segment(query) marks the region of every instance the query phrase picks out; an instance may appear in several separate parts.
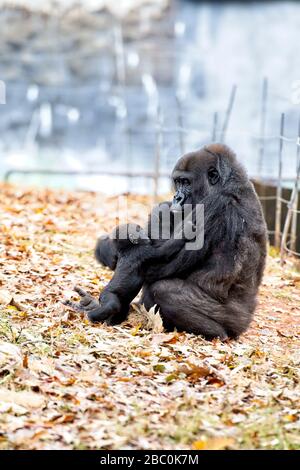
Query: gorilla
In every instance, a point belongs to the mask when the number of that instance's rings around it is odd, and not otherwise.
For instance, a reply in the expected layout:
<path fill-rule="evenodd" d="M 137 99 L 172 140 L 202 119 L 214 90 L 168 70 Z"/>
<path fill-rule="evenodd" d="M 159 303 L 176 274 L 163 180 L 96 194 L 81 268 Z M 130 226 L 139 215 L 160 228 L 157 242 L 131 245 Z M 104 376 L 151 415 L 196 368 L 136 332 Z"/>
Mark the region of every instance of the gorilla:
<path fill-rule="evenodd" d="M 261 206 L 253 186 L 232 150 L 223 144 L 211 144 L 197 151 L 186 154 L 178 160 L 172 173 L 175 192 L 173 201 L 164 203 L 174 216 L 183 211 L 185 206 L 191 207 L 193 224 L 195 209 L 201 203 L 204 208 L 204 237 L 202 247 L 196 250 L 188 250 L 185 242 L 178 245 L 174 235 L 178 228 L 172 216 L 170 222 L 171 237 L 168 241 L 162 237 L 151 238 L 151 215 L 146 230 L 151 245 L 137 242 L 137 247 L 126 242 L 124 250 L 109 236 L 103 236 L 98 240 L 95 251 L 95 255 L 98 261 L 114 270 L 117 276 L 116 294 L 123 303 L 124 283 L 134 284 L 124 302 L 124 310 L 120 315 L 120 308 L 110 309 L 106 318 L 100 314 L 102 298 L 100 294 L 100 304 L 81 289 L 77 290 L 82 298 L 80 304 L 71 304 L 73 308 L 89 313 L 92 321 L 105 321 L 111 324 L 120 323 L 126 318 L 129 305 L 140 287 L 142 287 L 141 303 L 149 310 L 153 306 L 158 309 L 163 320 L 164 327 L 168 330 L 176 329 L 203 336 L 207 339 L 219 338 L 223 340 L 230 338 L 236 338 L 248 328 L 255 310 L 257 293 L 263 274 L 266 257 L 267 233 Z M 158 250 L 158 256 L 147 256 L 148 247 Z M 137 283 L 126 276 L 139 278 Z M 159 251 L 164 245 L 169 251 Z M 128 260 L 132 266 L 129 270 Z"/>

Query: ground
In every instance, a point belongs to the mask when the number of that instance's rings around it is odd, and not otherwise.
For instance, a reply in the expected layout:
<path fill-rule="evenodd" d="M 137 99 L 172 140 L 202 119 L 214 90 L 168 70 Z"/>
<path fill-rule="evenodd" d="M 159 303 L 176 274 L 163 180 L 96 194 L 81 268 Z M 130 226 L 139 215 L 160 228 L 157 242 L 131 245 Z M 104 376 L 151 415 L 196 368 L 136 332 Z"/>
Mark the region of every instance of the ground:
<path fill-rule="evenodd" d="M 82 316 L 73 314 L 60 303 L 64 296 L 71 297 L 74 284 L 79 284 L 96 296 L 111 277 L 110 270 L 98 266 L 93 258 L 93 248 L 98 235 L 114 226 L 117 213 L 116 199 L 83 192 L 70 193 L 46 190 L 26 189 L 1 184 L 0 210 L 0 449 L 243 449 L 247 448 L 300 449 L 300 358 L 299 351 L 300 329 L 300 277 L 289 262 L 282 270 L 273 249 L 260 292 L 258 309 L 250 329 L 238 341 L 208 342 L 191 334 L 164 333 L 159 315 L 135 309 L 126 323 L 116 327 L 93 326 Z M 141 221 L 147 213 L 148 198 L 130 196 L 129 213 L 132 220 Z"/>

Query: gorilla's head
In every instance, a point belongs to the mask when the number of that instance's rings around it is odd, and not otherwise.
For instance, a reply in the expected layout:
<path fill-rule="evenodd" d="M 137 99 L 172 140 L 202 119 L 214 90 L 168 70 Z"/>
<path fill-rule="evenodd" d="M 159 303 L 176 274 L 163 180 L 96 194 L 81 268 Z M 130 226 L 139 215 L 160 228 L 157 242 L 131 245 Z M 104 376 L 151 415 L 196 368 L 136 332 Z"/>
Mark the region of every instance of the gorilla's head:
<path fill-rule="evenodd" d="M 190 204 L 194 205 L 201 202 L 207 195 L 214 195 L 219 196 L 222 192 L 238 193 L 239 189 L 249 182 L 245 171 L 237 161 L 235 155 L 231 149 L 222 144 L 211 144 L 197 151 L 186 154 L 178 160 L 172 173 L 172 177 L 175 189 L 175 193 L 171 209 L 173 211 L 182 211 L 184 204 Z"/>

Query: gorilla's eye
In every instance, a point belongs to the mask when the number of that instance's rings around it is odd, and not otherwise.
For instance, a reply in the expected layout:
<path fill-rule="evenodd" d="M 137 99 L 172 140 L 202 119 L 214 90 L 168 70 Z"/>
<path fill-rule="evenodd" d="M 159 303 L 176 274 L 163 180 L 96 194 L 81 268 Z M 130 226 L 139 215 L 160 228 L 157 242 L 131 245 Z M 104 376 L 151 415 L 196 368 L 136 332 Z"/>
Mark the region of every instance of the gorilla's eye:
<path fill-rule="evenodd" d="M 188 178 L 184 178 L 178 177 L 179 178 L 175 178 L 174 181 L 175 186 L 190 186 L 190 184 L 191 184 L 189 179 Z"/>
<path fill-rule="evenodd" d="M 212 167 L 208 169 L 208 177 L 210 184 L 214 185 L 218 182 L 220 177 L 218 172 L 216 168 Z"/>

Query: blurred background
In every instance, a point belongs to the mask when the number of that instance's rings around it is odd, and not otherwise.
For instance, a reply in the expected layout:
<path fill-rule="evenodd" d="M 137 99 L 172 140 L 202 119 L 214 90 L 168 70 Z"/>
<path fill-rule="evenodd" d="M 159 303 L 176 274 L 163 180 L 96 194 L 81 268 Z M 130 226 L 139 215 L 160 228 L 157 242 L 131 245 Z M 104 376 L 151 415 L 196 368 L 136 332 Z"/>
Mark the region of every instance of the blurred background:
<path fill-rule="evenodd" d="M 276 217 L 282 234 L 296 179 L 299 150 L 300 81 L 300 3 L 287 1 L 231 2 L 207 2 L 184 0 L 46 0 L 42 2 L 31 0 L 0 1 L 0 103 L 0 178 L 17 183 L 100 191 L 111 194 L 130 191 L 158 195 L 169 190 L 169 173 L 180 155 L 212 141 L 224 141 L 234 149 L 254 180 L 263 202 L 271 234 L 275 231 Z M 294 193 L 291 223 L 296 238 L 298 202 Z"/>

